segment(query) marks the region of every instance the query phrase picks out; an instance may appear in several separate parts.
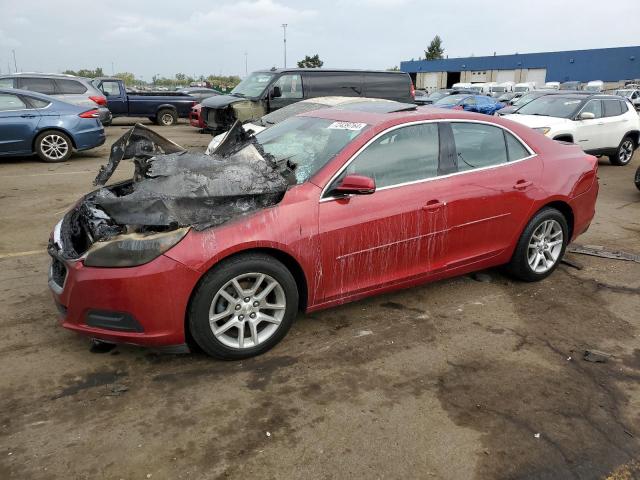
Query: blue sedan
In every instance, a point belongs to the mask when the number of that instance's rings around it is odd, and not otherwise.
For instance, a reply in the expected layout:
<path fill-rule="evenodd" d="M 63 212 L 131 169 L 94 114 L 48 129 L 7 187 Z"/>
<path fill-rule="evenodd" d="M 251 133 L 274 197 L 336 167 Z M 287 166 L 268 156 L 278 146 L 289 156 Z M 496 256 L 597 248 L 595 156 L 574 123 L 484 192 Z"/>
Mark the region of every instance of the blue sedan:
<path fill-rule="evenodd" d="M 105 131 L 99 119 L 98 110 L 66 103 L 47 95 L 16 89 L 0 89 L 0 156 L 13 156 L 37 154 L 44 162 L 59 162 L 67 160 L 74 151 L 86 150 L 100 146 L 105 142 Z"/>
<path fill-rule="evenodd" d="M 505 105 L 488 96 L 480 95 L 458 94 L 460 95 L 452 95 L 444 97 L 433 104 L 434 107 L 456 109 L 480 113 L 489 115 L 493 115 L 498 110 L 504 107 Z"/>

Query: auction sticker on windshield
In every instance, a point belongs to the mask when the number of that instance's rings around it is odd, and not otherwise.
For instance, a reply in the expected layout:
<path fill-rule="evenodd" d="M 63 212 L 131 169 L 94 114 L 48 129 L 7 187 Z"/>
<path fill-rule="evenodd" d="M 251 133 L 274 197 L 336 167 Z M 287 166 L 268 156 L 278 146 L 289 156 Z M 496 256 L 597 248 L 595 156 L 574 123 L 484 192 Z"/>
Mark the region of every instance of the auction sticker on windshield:
<path fill-rule="evenodd" d="M 336 121 L 331 124 L 326 128 L 330 129 L 347 130 L 357 131 L 361 130 L 368 124 L 364 123 L 356 123 L 352 122 Z"/>

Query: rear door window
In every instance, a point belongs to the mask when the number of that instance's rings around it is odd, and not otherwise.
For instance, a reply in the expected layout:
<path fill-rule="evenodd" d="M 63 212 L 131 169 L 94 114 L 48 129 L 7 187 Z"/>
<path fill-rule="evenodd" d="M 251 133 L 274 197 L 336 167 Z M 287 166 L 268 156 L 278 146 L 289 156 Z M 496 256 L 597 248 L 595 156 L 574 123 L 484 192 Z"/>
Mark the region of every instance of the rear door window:
<path fill-rule="evenodd" d="M 12 78 L 3 78 L 1 79 L 0 80 L 0 88 L 14 88 L 14 83 L 16 81 Z"/>
<path fill-rule="evenodd" d="M 18 85 L 20 89 L 32 91 L 45 94 L 52 94 L 56 93 L 54 81 L 52 79 L 35 77 L 32 78 L 27 77 L 23 78 L 18 78 Z"/>
<path fill-rule="evenodd" d="M 20 99 L 17 95 L 12 94 L 0 93 L 0 111 L 7 111 L 22 110 L 27 108 L 25 102 Z"/>
<path fill-rule="evenodd" d="M 55 81 L 57 85 L 59 93 L 64 94 L 81 94 L 86 93 L 87 89 L 82 83 L 76 80 L 68 79 L 56 79 Z"/>
<path fill-rule="evenodd" d="M 451 122 L 451 127 L 455 145 L 458 171 L 466 171 L 503 164 L 507 162 L 508 158 L 503 130 L 501 128 L 484 124 L 473 123 Z"/>
<path fill-rule="evenodd" d="M 622 106 L 620 101 L 616 100 L 607 100 L 602 101 L 604 108 L 604 116 L 609 117 L 618 116 L 622 114 Z"/>
<path fill-rule="evenodd" d="M 349 165 L 341 177 L 347 174 L 355 174 L 362 175 L 375 179 L 377 189 L 385 187 L 437 177 L 439 152 L 439 136 L 437 123 L 429 123 L 398 128 L 381 136 L 360 153 L 356 159 Z"/>

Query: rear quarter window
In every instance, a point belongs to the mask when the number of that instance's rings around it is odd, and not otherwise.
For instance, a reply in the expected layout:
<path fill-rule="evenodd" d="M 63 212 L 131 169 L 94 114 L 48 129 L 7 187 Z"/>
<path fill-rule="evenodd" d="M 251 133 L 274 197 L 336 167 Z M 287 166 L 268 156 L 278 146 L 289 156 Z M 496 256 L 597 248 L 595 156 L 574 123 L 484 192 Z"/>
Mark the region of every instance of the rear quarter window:
<path fill-rule="evenodd" d="M 396 99 L 403 99 L 406 101 L 410 95 L 410 84 L 407 76 L 398 74 L 388 74 L 364 73 L 363 96 L 374 98 L 381 98 L 393 100 Z"/>
<path fill-rule="evenodd" d="M 353 72 L 320 72 L 308 72 L 304 74 L 303 82 L 305 86 L 306 97 L 335 96 L 362 96 L 363 88 L 363 79 L 362 74 Z"/>
<path fill-rule="evenodd" d="M 529 152 L 520 141 L 507 131 L 504 131 L 508 154 L 508 160 L 513 161 L 525 158 L 531 155 Z"/>
<path fill-rule="evenodd" d="M 59 93 L 64 94 L 82 94 L 87 92 L 87 88 L 80 82 L 76 80 L 66 79 L 58 79 L 55 81 L 57 85 Z"/>
<path fill-rule="evenodd" d="M 0 88 L 14 88 L 15 80 L 12 78 L 1 78 L 0 81 Z"/>
<path fill-rule="evenodd" d="M 30 78 L 19 78 L 18 85 L 20 89 L 32 91 L 45 94 L 55 94 L 55 85 L 53 79 L 43 78 L 36 78 L 38 77 Z"/>

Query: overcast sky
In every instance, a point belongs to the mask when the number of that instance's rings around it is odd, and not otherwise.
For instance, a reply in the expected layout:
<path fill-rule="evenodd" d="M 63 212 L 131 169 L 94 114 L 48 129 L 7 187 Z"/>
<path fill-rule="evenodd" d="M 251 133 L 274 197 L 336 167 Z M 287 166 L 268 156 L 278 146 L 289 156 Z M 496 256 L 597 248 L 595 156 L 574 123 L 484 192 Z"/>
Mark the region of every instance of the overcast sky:
<path fill-rule="evenodd" d="M 638 14 L 624 7 L 614 6 L 609 8 L 600 0 L 582 0 L 576 3 L 559 0 L 485 0 L 481 2 L 398 0 L 325 0 L 321 1 L 261 0 L 210 1 L 202 0 L 105 0 L 97 2 L 92 0 L 0 0 L 0 70 L 5 74 L 9 62 L 13 71 L 11 50 L 15 48 L 18 70 L 53 72 L 72 69 L 101 67 L 110 75 L 113 61 L 116 72 L 129 71 L 148 81 L 155 73 L 170 77 L 177 72 L 189 74 L 244 74 L 246 50 L 249 71 L 283 65 L 282 23 L 287 23 L 287 62 L 290 67 L 305 55 L 319 53 L 325 67 L 382 69 L 398 65 L 400 61 L 420 57 L 435 34 L 441 35 L 447 56 L 458 56 L 504 54 L 635 45 L 640 43 L 637 33 Z"/>

